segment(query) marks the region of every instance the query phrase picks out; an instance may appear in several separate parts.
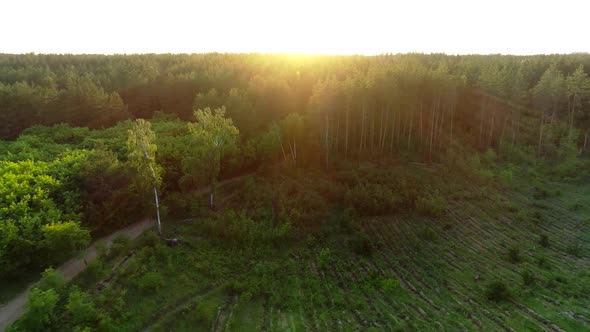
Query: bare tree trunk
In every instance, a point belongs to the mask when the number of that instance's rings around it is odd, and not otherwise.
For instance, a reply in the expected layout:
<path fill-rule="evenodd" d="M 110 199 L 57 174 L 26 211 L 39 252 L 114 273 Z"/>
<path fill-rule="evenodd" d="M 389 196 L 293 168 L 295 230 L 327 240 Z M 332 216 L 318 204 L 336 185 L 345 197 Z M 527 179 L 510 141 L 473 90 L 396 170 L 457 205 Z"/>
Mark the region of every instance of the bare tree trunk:
<path fill-rule="evenodd" d="M 346 126 L 345 132 L 346 130 L 345 143 L 345 160 L 349 159 L 348 158 L 348 150 L 349 132 L 349 110 L 350 106 L 348 102 L 347 101 L 346 116 L 346 121 L 345 128 Z"/>
<path fill-rule="evenodd" d="M 544 114 L 542 114 L 541 119 L 540 126 L 540 130 L 538 146 L 538 155 L 539 157 L 541 156 L 542 142 L 543 136 L 544 118 Z"/>
<path fill-rule="evenodd" d="M 507 125 L 508 118 L 505 118 L 504 121 L 501 132 L 498 148 L 498 156 L 500 156 L 502 152 L 503 142 L 505 131 L 506 123 Z"/>
<path fill-rule="evenodd" d="M 421 146 L 422 146 L 424 142 L 423 131 L 423 100 L 421 100 L 420 107 L 420 136 Z M 421 149 L 422 151 L 424 150 L 422 149 Z"/>
<path fill-rule="evenodd" d="M 363 144 L 365 124 L 365 108 L 364 104 L 363 104 L 361 112 L 361 125 L 360 140 L 359 153 L 362 153 L 363 149 Z"/>
<path fill-rule="evenodd" d="M 407 148 L 409 152 L 411 145 L 411 143 L 412 128 L 413 122 L 413 112 L 411 112 L 410 115 L 410 121 L 408 131 L 408 144 Z"/>
<path fill-rule="evenodd" d="M 155 185 L 154 186 L 153 188 L 154 192 L 154 196 L 157 214 L 157 222 L 158 232 L 161 236 L 161 226 L 160 215 L 159 202 L 157 189 Z"/>
<path fill-rule="evenodd" d="M 480 116 L 480 128 L 479 143 L 480 147 L 482 147 L 483 139 L 483 133 L 484 115 L 486 103 L 485 96 L 482 96 L 482 100 Z"/>
<path fill-rule="evenodd" d="M 286 155 L 283 144 L 281 142 L 281 147 L 282 153 L 284 157 L 284 160 L 286 163 L 287 159 Z"/>
<path fill-rule="evenodd" d="M 383 152 L 384 148 L 385 149 L 387 133 L 388 129 L 389 118 L 390 114 L 389 106 L 388 104 L 384 122 L 384 130 L 382 140 L 380 144 L 381 144 L 381 151 Z"/>
<path fill-rule="evenodd" d="M 371 125 L 370 144 L 370 151 L 372 152 L 374 151 L 374 147 L 375 129 L 375 112 L 371 112 Z"/>
<path fill-rule="evenodd" d="M 296 141 L 297 140 L 293 139 L 293 148 L 294 156 L 293 160 L 294 162 L 294 166 L 297 167 L 297 156 Z"/>
<path fill-rule="evenodd" d="M 327 113 L 326 113 L 325 117 L 326 121 L 325 140 L 326 155 L 325 156 L 326 166 L 326 170 L 328 170 L 329 166 L 329 117 Z"/>
<path fill-rule="evenodd" d="M 436 104 L 435 100 L 433 100 L 432 111 L 432 115 L 430 133 L 429 152 L 429 161 L 432 161 L 432 150 L 434 134 L 435 117 L 436 111 Z"/>
<path fill-rule="evenodd" d="M 392 116 L 391 130 L 390 145 L 390 153 L 393 153 L 393 147 L 395 132 L 395 113 L 393 113 Z"/>
<path fill-rule="evenodd" d="M 488 142 L 489 140 L 488 146 L 492 146 L 493 136 L 494 125 L 494 121 L 495 117 L 494 116 L 494 112 L 492 112 L 491 121 L 489 136 Z"/>
<path fill-rule="evenodd" d="M 454 115 L 456 106 L 454 100 L 453 103 L 451 110 L 450 129 L 449 148 L 449 150 L 451 150 L 453 145 L 453 129 Z"/>
<path fill-rule="evenodd" d="M 338 156 L 339 150 L 339 138 L 340 120 L 340 116 L 337 116 L 337 120 L 335 136 L 334 142 L 335 148 L 335 152 L 336 156 Z"/>

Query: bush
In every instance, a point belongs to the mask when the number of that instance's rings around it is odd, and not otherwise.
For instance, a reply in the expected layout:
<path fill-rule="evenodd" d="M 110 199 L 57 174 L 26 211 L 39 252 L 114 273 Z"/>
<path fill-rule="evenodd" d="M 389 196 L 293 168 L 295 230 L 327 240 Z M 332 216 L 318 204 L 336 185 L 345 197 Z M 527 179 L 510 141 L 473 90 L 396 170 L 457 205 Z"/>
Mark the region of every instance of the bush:
<path fill-rule="evenodd" d="M 542 234 L 540 235 L 539 244 L 542 246 L 546 248 L 549 247 L 550 244 L 548 235 L 544 234 Z"/>
<path fill-rule="evenodd" d="M 496 281 L 487 285 L 485 292 L 485 295 L 488 300 L 498 302 L 507 300 L 510 296 L 509 290 L 505 283 L 500 281 Z"/>
<path fill-rule="evenodd" d="M 389 293 L 393 293 L 399 290 L 400 289 L 400 285 L 397 279 L 393 278 L 388 278 L 381 281 L 381 286 L 384 291 Z"/>
<path fill-rule="evenodd" d="M 116 257 L 127 252 L 130 248 L 131 241 L 127 236 L 123 234 L 119 234 L 113 239 L 112 244 L 109 251 L 109 257 L 111 258 Z"/>
<path fill-rule="evenodd" d="M 38 289 L 45 290 L 54 289 L 57 291 L 61 290 L 65 286 L 66 282 L 64 275 L 60 272 L 57 271 L 50 267 L 50 268 L 45 269 L 40 280 L 38 284 Z"/>
<path fill-rule="evenodd" d="M 529 286 L 533 284 L 535 280 L 535 276 L 534 275 L 530 270 L 526 269 L 521 273 L 521 277 L 523 285 L 525 286 Z"/>
<path fill-rule="evenodd" d="M 567 246 L 566 251 L 569 254 L 576 257 L 580 257 L 582 252 L 582 247 L 579 243 L 575 243 Z"/>
<path fill-rule="evenodd" d="M 350 188 L 345 192 L 344 199 L 346 204 L 353 207 L 357 213 L 364 216 L 373 215 L 379 215 L 394 212 L 401 208 L 403 204 L 403 199 L 398 193 L 394 192 L 387 186 L 380 184 L 365 183 L 354 186 Z"/>
<path fill-rule="evenodd" d="M 420 231 L 419 236 L 422 240 L 429 241 L 431 242 L 435 240 L 437 236 L 436 232 L 430 227 L 425 227 Z"/>
<path fill-rule="evenodd" d="M 517 263 L 521 262 L 522 259 L 520 253 L 520 248 L 516 246 L 514 246 L 509 249 L 507 257 L 508 261 L 512 263 Z"/>
<path fill-rule="evenodd" d="M 373 251 L 373 245 L 371 240 L 366 234 L 361 232 L 357 232 L 353 237 L 350 242 L 354 252 L 359 255 L 364 256 L 370 256 Z"/>
<path fill-rule="evenodd" d="M 330 264 L 332 260 L 332 257 L 331 252 L 329 248 L 322 248 L 319 254 L 318 260 L 319 268 L 322 269 L 326 269 Z"/>
<path fill-rule="evenodd" d="M 98 257 L 87 264 L 85 269 L 82 271 L 81 278 L 89 282 L 95 282 L 107 275 L 108 271 L 102 258 Z"/>
<path fill-rule="evenodd" d="M 163 284 L 163 279 L 160 273 L 151 271 L 144 274 L 136 280 L 135 285 L 142 291 L 154 291 Z"/>
<path fill-rule="evenodd" d="M 90 322 L 96 318 L 96 311 L 93 303 L 87 294 L 76 287 L 74 287 L 69 294 L 68 301 L 66 305 L 66 310 L 75 325 L 83 324 Z"/>
<path fill-rule="evenodd" d="M 422 214 L 434 217 L 442 216 L 445 212 L 447 208 L 447 203 L 444 197 L 437 191 L 436 192 L 427 194 L 424 196 L 417 198 L 416 203 L 416 207 L 418 211 Z"/>
<path fill-rule="evenodd" d="M 38 288 L 34 288 L 30 293 L 27 304 L 27 310 L 23 317 L 17 322 L 16 327 L 17 332 L 21 328 L 25 331 L 46 331 L 51 330 L 51 328 L 55 323 L 55 310 L 60 297 L 54 289 L 42 290 Z"/>

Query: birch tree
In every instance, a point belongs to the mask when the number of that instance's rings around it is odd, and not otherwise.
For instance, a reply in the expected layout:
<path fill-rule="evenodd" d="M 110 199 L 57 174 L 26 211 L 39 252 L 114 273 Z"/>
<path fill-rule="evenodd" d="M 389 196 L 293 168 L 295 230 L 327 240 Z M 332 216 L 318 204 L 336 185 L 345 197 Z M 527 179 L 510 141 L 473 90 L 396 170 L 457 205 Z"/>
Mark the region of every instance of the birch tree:
<path fill-rule="evenodd" d="M 234 126 L 231 118 L 226 118 L 225 113 L 226 109 L 223 107 L 212 110 L 208 107 L 203 110 L 199 109 L 194 112 L 196 122 L 188 124 L 193 144 L 189 149 L 190 157 L 195 161 L 193 171 L 198 172 L 209 180 L 211 189 L 210 194 L 210 207 L 214 208 L 214 197 L 216 189 L 217 179 L 221 169 L 221 162 L 224 155 L 229 152 L 235 149 L 239 133 L 238 129 Z"/>
<path fill-rule="evenodd" d="M 143 186 L 151 186 L 153 189 L 155 205 L 156 206 L 158 231 L 161 236 L 161 226 L 158 191 L 158 188 L 161 184 L 161 175 L 160 169 L 156 163 L 155 157 L 157 146 L 154 142 L 156 137 L 154 132 L 152 131 L 150 122 L 141 119 L 137 119 L 133 126 L 128 132 L 128 140 L 127 142 L 129 162 L 135 167 L 138 172 L 138 178 Z"/>

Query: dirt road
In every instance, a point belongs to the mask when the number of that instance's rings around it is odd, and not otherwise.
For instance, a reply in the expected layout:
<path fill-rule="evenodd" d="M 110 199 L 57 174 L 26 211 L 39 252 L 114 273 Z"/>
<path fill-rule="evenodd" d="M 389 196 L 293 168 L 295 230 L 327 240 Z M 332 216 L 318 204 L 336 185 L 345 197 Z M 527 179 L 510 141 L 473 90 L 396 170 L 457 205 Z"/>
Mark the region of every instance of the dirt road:
<path fill-rule="evenodd" d="M 103 243 L 107 246 L 111 245 L 114 238 L 119 235 L 124 235 L 132 239 L 136 238 L 140 235 L 147 229 L 155 225 L 154 220 L 144 220 L 130 225 L 122 229 L 96 241 L 79 256 L 69 260 L 56 269 L 64 274 L 65 278 L 69 281 L 87 267 L 84 261 L 89 262 L 96 258 L 97 254 L 97 243 Z M 18 319 L 24 312 L 28 294 L 33 285 L 32 283 L 28 288 L 13 299 L 0 307 L 0 331 L 4 331 L 10 324 Z"/>

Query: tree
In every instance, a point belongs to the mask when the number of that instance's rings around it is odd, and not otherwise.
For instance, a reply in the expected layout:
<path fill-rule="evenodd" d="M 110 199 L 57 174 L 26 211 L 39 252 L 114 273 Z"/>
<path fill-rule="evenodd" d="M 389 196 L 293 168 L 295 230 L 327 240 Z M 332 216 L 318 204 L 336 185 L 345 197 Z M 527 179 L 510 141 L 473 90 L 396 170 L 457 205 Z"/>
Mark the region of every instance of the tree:
<path fill-rule="evenodd" d="M 566 88 L 564 76 L 554 63 L 543 73 L 543 75 L 539 81 L 532 90 L 533 100 L 534 104 L 541 112 L 538 147 L 538 154 L 541 156 L 544 133 L 544 128 L 548 111 L 550 120 L 552 123 L 557 116 L 559 107 L 566 94 Z"/>
<path fill-rule="evenodd" d="M 55 310 L 60 297 L 54 289 L 42 290 L 38 288 L 34 288 L 29 295 L 26 312 L 22 318 L 17 324 L 18 327 L 22 327 L 26 331 L 45 331 L 50 330 L 55 321 Z"/>
<path fill-rule="evenodd" d="M 280 126 L 282 134 L 281 147 L 286 162 L 285 149 L 282 142 L 287 142 L 289 149 L 290 155 L 294 166 L 298 165 L 297 164 L 297 143 L 300 139 L 303 134 L 303 120 L 302 116 L 298 113 L 291 113 L 280 122 Z"/>
<path fill-rule="evenodd" d="M 225 107 L 223 107 L 212 110 L 208 107 L 203 110 L 199 109 L 194 111 L 196 122 L 187 124 L 194 144 L 191 145 L 187 158 L 190 160 L 189 164 L 192 172 L 198 171 L 206 177 L 209 181 L 211 186 L 210 199 L 210 207 L 214 208 L 214 196 L 216 188 L 216 184 L 221 168 L 221 161 L 225 154 L 235 149 L 239 134 L 239 130 L 233 125 L 232 119 L 225 117 Z M 203 166 L 198 170 L 197 165 Z"/>
<path fill-rule="evenodd" d="M 574 72 L 574 73 L 566 78 L 568 102 L 568 124 L 569 128 L 568 132 L 568 136 L 571 140 L 571 133 L 573 128 L 577 110 L 581 108 L 583 99 L 587 97 L 590 93 L 590 82 L 582 64 Z"/>
<path fill-rule="evenodd" d="M 138 178 L 142 186 L 153 186 L 154 197 L 157 214 L 158 231 L 161 236 L 161 227 L 159 203 L 158 188 L 161 184 L 160 169 L 156 163 L 155 156 L 157 150 L 157 146 L 154 142 L 156 137 L 154 132 L 151 129 L 151 124 L 143 119 L 137 119 L 132 128 L 128 132 L 128 140 L 127 142 L 129 162 L 133 165 L 138 172 Z"/>

